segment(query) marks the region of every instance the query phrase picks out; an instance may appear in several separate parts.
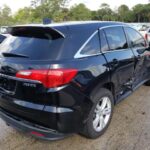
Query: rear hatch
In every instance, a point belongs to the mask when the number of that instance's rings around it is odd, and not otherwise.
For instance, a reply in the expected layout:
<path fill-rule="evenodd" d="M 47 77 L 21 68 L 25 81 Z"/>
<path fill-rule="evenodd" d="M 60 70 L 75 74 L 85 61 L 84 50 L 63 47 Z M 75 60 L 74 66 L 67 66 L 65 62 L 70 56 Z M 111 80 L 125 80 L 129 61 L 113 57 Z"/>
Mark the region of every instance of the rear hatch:
<path fill-rule="evenodd" d="M 10 34 L 6 40 L 0 45 L 0 104 L 0 108 L 1 108 L 10 113 L 41 124 L 44 125 L 47 121 L 47 117 L 51 118 L 52 122 L 50 127 L 55 126 L 56 117 L 51 114 L 44 114 L 43 110 L 45 105 L 56 105 L 56 101 L 53 100 L 53 97 L 46 92 L 47 90 L 41 83 L 37 82 L 31 82 L 17 78 L 16 75 L 20 70 L 39 70 L 43 69 L 45 70 L 50 68 L 50 64 L 55 60 L 59 58 L 60 51 L 64 41 L 64 35 L 60 32 L 54 29 L 47 27 L 27 27 L 13 27 L 8 30 Z M 41 117 L 41 119 L 38 118 Z M 43 117 L 42 115 L 43 112 Z"/>

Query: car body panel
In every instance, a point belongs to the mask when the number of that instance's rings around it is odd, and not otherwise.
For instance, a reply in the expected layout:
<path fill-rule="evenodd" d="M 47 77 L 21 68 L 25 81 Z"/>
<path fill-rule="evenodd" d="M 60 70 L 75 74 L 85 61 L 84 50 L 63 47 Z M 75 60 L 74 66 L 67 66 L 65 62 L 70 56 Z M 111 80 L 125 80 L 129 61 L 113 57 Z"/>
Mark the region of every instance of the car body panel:
<path fill-rule="evenodd" d="M 111 80 L 114 84 L 115 86 L 115 90 L 118 94 L 122 91 L 127 90 L 126 84 L 128 84 L 132 80 L 134 72 L 134 56 L 132 51 L 130 50 L 132 49 L 127 49 L 129 50 L 112 51 L 112 52 L 105 53 L 105 57 L 107 58 L 108 63 L 110 67 L 111 75 Z"/>
<path fill-rule="evenodd" d="M 2 83 L 4 87 L 0 89 L 0 109 L 22 119 L 56 131 L 63 134 L 77 133 L 81 131 L 83 126 L 87 122 L 89 114 L 93 105 L 94 105 L 93 96 L 103 88 L 108 88 L 112 93 L 114 97 L 114 103 L 117 103 L 121 96 L 124 96 L 129 90 L 132 94 L 134 77 L 139 78 L 138 85 L 142 81 L 148 80 L 148 78 L 150 65 L 142 71 L 144 64 L 150 64 L 145 53 L 146 47 L 142 52 L 137 49 L 136 50 L 129 48 L 125 50 L 124 49 L 111 51 L 104 53 L 100 51 L 100 44 L 99 47 L 99 53 L 93 56 L 77 58 L 74 58 L 75 55 L 91 36 L 94 32 L 98 32 L 100 28 L 115 26 L 128 26 L 124 23 L 106 22 L 84 22 L 82 23 L 70 23 L 46 25 L 24 25 L 18 27 L 29 27 L 52 28 L 63 35 L 64 40 L 61 51 L 56 59 L 52 60 L 36 60 L 28 58 L 12 57 L 0 57 L 0 79 L 5 81 L 8 85 L 8 87 Z M 40 83 L 16 78 L 16 73 L 21 70 L 51 69 L 62 69 L 60 68 L 66 69 L 71 68 L 79 70 L 77 74 L 69 84 L 60 87 L 52 88 L 46 88 Z M 148 72 L 144 78 L 140 79 L 140 75 L 142 75 L 145 70 Z M 9 92 L 11 88 L 11 93 L 7 92 L 3 88 L 6 88 Z M 113 61 L 117 59 L 117 63 Z M 138 58 L 139 54 L 141 59 Z M 13 87 L 9 85 L 11 83 Z"/>

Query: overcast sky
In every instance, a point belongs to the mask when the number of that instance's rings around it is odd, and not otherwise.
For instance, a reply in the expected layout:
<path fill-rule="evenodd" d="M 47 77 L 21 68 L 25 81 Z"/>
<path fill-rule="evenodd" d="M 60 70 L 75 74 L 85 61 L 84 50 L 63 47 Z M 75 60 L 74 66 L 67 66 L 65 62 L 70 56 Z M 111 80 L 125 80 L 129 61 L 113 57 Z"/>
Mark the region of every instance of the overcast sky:
<path fill-rule="evenodd" d="M 140 4 L 144 4 L 148 3 L 148 0 L 70 0 L 71 2 L 70 1 L 71 5 L 72 5 L 76 3 L 83 3 L 87 5 L 87 7 L 93 10 L 94 10 L 98 9 L 101 4 L 103 3 L 107 3 L 111 6 L 110 7 L 114 9 L 115 8 L 122 4 L 125 4 L 129 6 L 130 8 L 137 4 L 142 3 Z M 32 0 L 0 0 L 0 6 L 4 5 L 5 4 L 7 5 L 12 9 L 13 13 L 17 11 L 20 8 L 24 8 L 22 7 L 29 6 L 31 1 Z"/>

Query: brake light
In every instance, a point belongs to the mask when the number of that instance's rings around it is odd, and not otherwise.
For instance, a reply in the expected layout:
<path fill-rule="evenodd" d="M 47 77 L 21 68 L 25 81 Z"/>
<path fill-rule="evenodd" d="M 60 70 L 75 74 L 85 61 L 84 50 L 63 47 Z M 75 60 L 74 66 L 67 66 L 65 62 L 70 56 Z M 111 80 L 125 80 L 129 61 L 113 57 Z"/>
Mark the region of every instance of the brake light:
<path fill-rule="evenodd" d="M 46 88 L 53 88 L 61 86 L 69 83 L 76 75 L 78 71 L 75 69 L 52 69 L 50 70 L 25 70 L 19 71 L 16 75 L 16 77 L 29 80 L 38 81 L 43 84 Z"/>
<path fill-rule="evenodd" d="M 38 137 L 44 137 L 44 135 L 40 133 L 33 131 L 31 132 L 30 133 L 30 134 Z"/>
<path fill-rule="evenodd" d="M 148 34 L 145 34 L 145 39 L 148 40 Z"/>

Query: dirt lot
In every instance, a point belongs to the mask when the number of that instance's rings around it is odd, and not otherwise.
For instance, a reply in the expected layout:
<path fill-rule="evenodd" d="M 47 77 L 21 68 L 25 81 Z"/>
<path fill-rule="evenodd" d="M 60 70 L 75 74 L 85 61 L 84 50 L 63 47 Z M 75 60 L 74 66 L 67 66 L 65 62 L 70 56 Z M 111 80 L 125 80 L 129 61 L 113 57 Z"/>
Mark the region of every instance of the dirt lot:
<path fill-rule="evenodd" d="M 143 86 L 132 95 L 124 101 L 123 101 L 115 107 L 114 114 L 111 124 L 107 131 L 103 136 L 96 140 L 89 140 L 77 135 L 70 137 L 60 141 L 51 142 L 47 142 L 34 139 L 35 138 L 28 137 L 23 134 L 18 132 L 11 128 L 6 126 L 4 122 L 0 118 L 0 150 L 42 150 L 40 149 L 47 150 L 150 150 L 150 87 Z"/>

